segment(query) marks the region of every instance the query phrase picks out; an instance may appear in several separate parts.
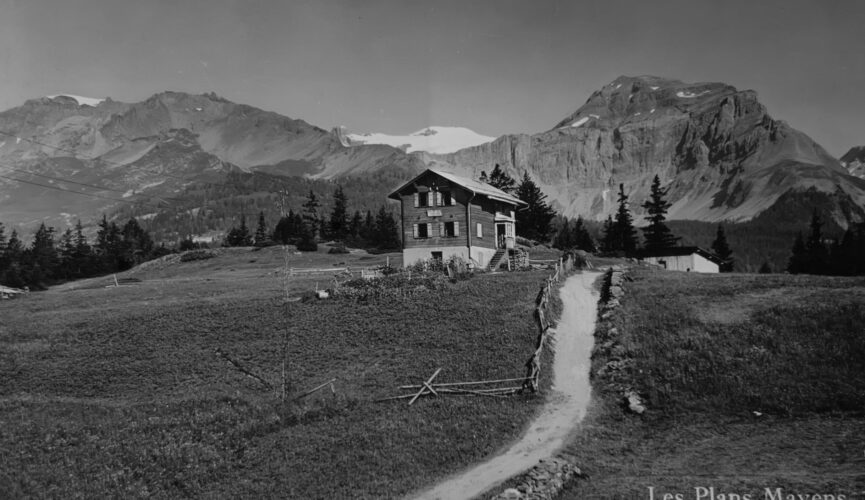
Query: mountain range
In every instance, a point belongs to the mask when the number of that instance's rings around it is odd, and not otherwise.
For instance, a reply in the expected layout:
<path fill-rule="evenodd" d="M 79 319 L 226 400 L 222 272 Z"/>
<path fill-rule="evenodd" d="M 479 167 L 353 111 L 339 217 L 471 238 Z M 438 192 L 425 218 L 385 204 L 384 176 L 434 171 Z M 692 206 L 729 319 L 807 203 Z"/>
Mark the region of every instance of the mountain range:
<path fill-rule="evenodd" d="M 315 179 L 350 186 L 357 178 L 380 192 L 380 200 L 391 187 L 429 166 L 476 178 L 498 164 L 516 179 L 528 172 L 560 213 L 601 221 L 615 211 L 618 186 L 623 183 L 638 221 L 654 174 L 668 187 L 669 219 L 708 221 L 749 221 L 763 213 L 784 214 L 786 208 L 819 198 L 839 226 L 865 219 L 865 180 L 850 173 L 861 175 L 862 148 L 854 149 L 839 162 L 803 133 L 771 117 L 754 92 L 719 83 L 688 83 L 652 76 L 622 77 L 594 92 L 587 101 L 540 133 L 507 135 L 493 139 L 459 127 L 429 127 L 408 135 L 353 134 L 340 127 L 329 131 L 297 119 L 226 100 L 214 94 L 159 93 L 138 104 L 63 95 L 33 99 L 0 115 L 0 220 L 8 225 L 27 225 L 44 219 L 55 225 L 67 224 L 75 217 L 92 220 L 121 206 L 135 206 L 138 213 L 159 213 L 204 183 L 221 183 L 231 174 L 257 173 L 284 180 L 268 182 L 274 186 L 288 179 Z M 207 198 L 202 204 L 220 203 Z"/>

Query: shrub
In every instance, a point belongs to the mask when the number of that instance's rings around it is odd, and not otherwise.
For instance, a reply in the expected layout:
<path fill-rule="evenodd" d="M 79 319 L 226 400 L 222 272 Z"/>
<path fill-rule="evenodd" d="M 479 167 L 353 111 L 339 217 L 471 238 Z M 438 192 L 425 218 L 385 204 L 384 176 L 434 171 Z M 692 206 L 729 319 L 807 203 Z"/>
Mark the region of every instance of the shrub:
<path fill-rule="evenodd" d="M 362 279 L 353 279 L 342 283 L 331 291 L 332 296 L 352 298 L 358 300 L 365 300 L 384 297 L 396 298 L 409 297 L 419 294 L 442 289 L 447 287 L 447 280 L 443 273 L 422 273 L 406 271 L 374 278 Z"/>
<path fill-rule="evenodd" d="M 328 254 L 348 254 L 349 252 L 346 248 L 344 244 L 340 243 L 328 249 Z"/>
<path fill-rule="evenodd" d="M 183 253 L 180 257 L 180 262 L 186 262 L 200 260 L 204 260 L 216 257 L 216 253 L 212 251 L 208 250 L 194 250 Z"/>

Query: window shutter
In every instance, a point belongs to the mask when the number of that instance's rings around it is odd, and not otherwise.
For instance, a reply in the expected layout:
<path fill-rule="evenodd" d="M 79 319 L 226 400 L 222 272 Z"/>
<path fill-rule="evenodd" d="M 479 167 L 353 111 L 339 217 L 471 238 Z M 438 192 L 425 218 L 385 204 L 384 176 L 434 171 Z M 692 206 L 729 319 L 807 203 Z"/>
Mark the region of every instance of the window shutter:
<path fill-rule="evenodd" d="M 419 236 L 419 228 L 417 223 L 413 224 L 413 236 L 414 238 L 418 238 Z"/>
<path fill-rule="evenodd" d="M 443 237 L 446 235 L 445 232 L 445 223 L 441 222 L 439 224 L 439 234 L 442 238 Z"/>
<path fill-rule="evenodd" d="M 439 191 L 437 191 L 436 194 L 436 206 L 443 206 L 442 195 L 443 194 Z"/>
<path fill-rule="evenodd" d="M 483 229 L 482 223 L 477 223 L 477 236 L 478 238 L 482 238 L 483 236 Z"/>
<path fill-rule="evenodd" d="M 420 193 L 416 192 L 414 194 L 414 207 L 419 207 L 419 194 Z"/>
<path fill-rule="evenodd" d="M 454 236 L 459 236 L 459 223 L 458 221 L 454 221 Z"/>
<path fill-rule="evenodd" d="M 451 202 L 449 203 L 452 207 L 453 206 L 456 204 L 455 201 L 454 193 L 452 192 L 451 192 L 449 200 Z"/>

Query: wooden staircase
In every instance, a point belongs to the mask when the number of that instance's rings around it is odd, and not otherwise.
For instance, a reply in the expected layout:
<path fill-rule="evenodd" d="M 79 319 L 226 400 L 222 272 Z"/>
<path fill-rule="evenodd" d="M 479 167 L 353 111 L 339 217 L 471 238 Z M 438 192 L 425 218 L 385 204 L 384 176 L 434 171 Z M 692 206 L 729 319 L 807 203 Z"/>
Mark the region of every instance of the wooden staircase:
<path fill-rule="evenodd" d="M 489 262 L 488 271 L 496 271 L 501 265 L 508 256 L 508 250 L 504 248 L 498 249 Z"/>

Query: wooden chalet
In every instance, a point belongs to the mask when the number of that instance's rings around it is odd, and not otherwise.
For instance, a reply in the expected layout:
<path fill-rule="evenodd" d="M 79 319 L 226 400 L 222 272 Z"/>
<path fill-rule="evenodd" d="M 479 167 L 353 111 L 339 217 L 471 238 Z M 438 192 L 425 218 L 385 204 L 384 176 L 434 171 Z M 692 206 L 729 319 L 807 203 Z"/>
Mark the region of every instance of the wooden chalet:
<path fill-rule="evenodd" d="M 401 202 L 401 223 L 404 266 L 428 259 L 446 259 L 457 255 L 476 268 L 497 268 L 515 247 L 516 221 L 516 210 L 527 204 L 512 195 L 479 181 L 432 169 L 428 169 L 413 179 L 391 192 L 387 197 Z"/>

